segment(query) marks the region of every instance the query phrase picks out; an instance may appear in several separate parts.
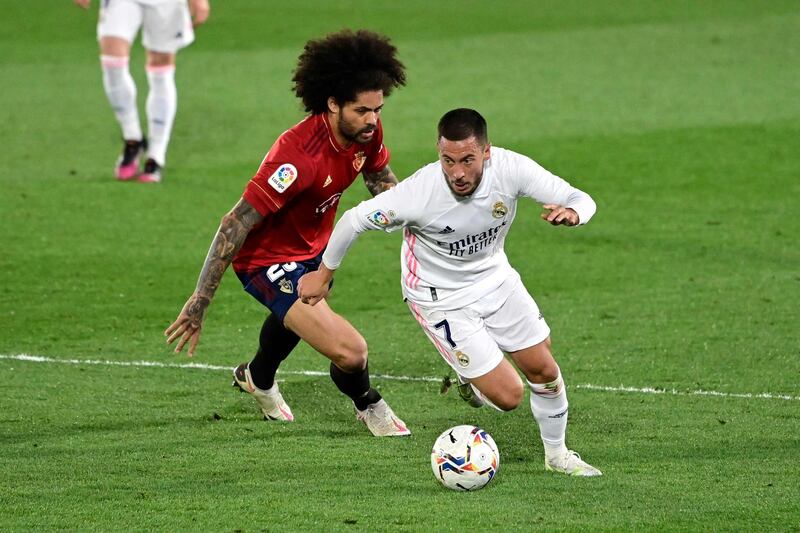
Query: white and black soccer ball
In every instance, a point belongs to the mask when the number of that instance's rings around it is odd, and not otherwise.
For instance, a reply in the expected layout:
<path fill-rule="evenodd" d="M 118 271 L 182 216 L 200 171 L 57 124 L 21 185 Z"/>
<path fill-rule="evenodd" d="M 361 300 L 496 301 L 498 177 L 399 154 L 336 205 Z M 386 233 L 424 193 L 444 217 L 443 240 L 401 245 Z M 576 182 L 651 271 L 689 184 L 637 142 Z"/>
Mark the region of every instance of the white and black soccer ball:
<path fill-rule="evenodd" d="M 435 476 L 444 486 L 452 490 L 463 491 L 477 490 L 487 485 L 494 477 L 499 469 L 500 459 L 498 448 L 490 435 L 480 428 L 470 425 L 460 425 L 449 429 L 442 433 L 435 441 L 431 455 L 431 465 Z"/>

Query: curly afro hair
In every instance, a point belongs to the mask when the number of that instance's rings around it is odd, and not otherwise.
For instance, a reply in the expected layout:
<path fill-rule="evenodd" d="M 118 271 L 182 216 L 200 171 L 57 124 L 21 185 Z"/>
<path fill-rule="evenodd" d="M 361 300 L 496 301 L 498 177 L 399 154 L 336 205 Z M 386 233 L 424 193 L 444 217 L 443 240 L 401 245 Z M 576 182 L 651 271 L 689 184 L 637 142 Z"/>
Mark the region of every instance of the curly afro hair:
<path fill-rule="evenodd" d="M 385 97 L 389 95 L 393 88 L 405 85 L 405 67 L 396 57 L 396 49 L 385 36 L 366 30 L 345 30 L 330 34 L 321 39 L 308 41 L 298 59 L 298 64 L 292 79 L 294 92 L 302 100 L 306 111 L 316 114 L 328 111 L 327 101 L 331 96 L 341 105 L 355 100 L 358 93 L 366 91 L 382 90 Z"/>

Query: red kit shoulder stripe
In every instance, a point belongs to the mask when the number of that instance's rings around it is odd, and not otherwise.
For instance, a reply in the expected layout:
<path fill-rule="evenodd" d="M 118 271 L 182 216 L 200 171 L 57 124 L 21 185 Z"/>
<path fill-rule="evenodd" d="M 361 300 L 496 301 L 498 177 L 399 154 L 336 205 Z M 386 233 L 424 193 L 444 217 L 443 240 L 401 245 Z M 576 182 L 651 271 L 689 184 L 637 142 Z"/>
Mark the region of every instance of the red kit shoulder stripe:
<path fill-rule="evenodd" d="M 311 155 L 318 153 L 320 148 L 324 141 L 327 136 L 327 133 L 325 129 L 319 129 L 314 135 L 306 144 L 304 147 L 307 153 Z"/>

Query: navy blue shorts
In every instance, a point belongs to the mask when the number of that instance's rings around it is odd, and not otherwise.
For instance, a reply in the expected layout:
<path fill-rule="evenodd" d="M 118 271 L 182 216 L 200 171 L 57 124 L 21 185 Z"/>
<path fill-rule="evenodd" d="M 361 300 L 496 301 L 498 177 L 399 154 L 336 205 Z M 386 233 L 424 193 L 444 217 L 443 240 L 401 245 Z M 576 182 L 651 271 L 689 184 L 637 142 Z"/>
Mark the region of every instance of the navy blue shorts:
<path fill-rule="evenodd" d="M 297 283 L 304 274 L 317 270 L 321 262 L 322 252 L 314 258 L 299 262 L 280 263 L 253 272 L 237 274 L 245 290 L 266 307 L 283 322 L 286 314 L 292 305 L 298 300 Z"/>

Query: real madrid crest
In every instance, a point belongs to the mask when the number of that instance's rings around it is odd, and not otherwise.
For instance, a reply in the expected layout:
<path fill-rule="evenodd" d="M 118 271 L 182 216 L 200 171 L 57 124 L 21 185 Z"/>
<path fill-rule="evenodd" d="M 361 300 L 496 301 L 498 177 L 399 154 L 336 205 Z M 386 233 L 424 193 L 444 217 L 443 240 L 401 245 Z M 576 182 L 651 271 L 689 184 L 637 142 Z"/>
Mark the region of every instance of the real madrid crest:
<path fill-rule="evenodd" d="M 502 201 L 498 201 L 493 205 L 492 210 L 492 216 L 497 219 L 505 217 L 508 212 L 508 209 Z"/>
<path fill-rule="evenodd" d="M 465 367 L 469 366 L 470 362 L 469 356 L 461 351 L 460 350 L 455 352 L 455 355 L 460 366 L 465 368 Z"/>
<path fill-rule="evenodd" d="M 361 170 L 365 162 L 366 158 L 364 151 L 360 151 L 355 154 L 354 159 L 352 163 L 354 168 L 357 172 Z"/>
<path fill-rule="evenodd" d="M 281 279 L 279 283 L 280 290 L 285 293 L 290 294 L 293 292 L 293 285 L 291 281 L 287 279 Z"/>

